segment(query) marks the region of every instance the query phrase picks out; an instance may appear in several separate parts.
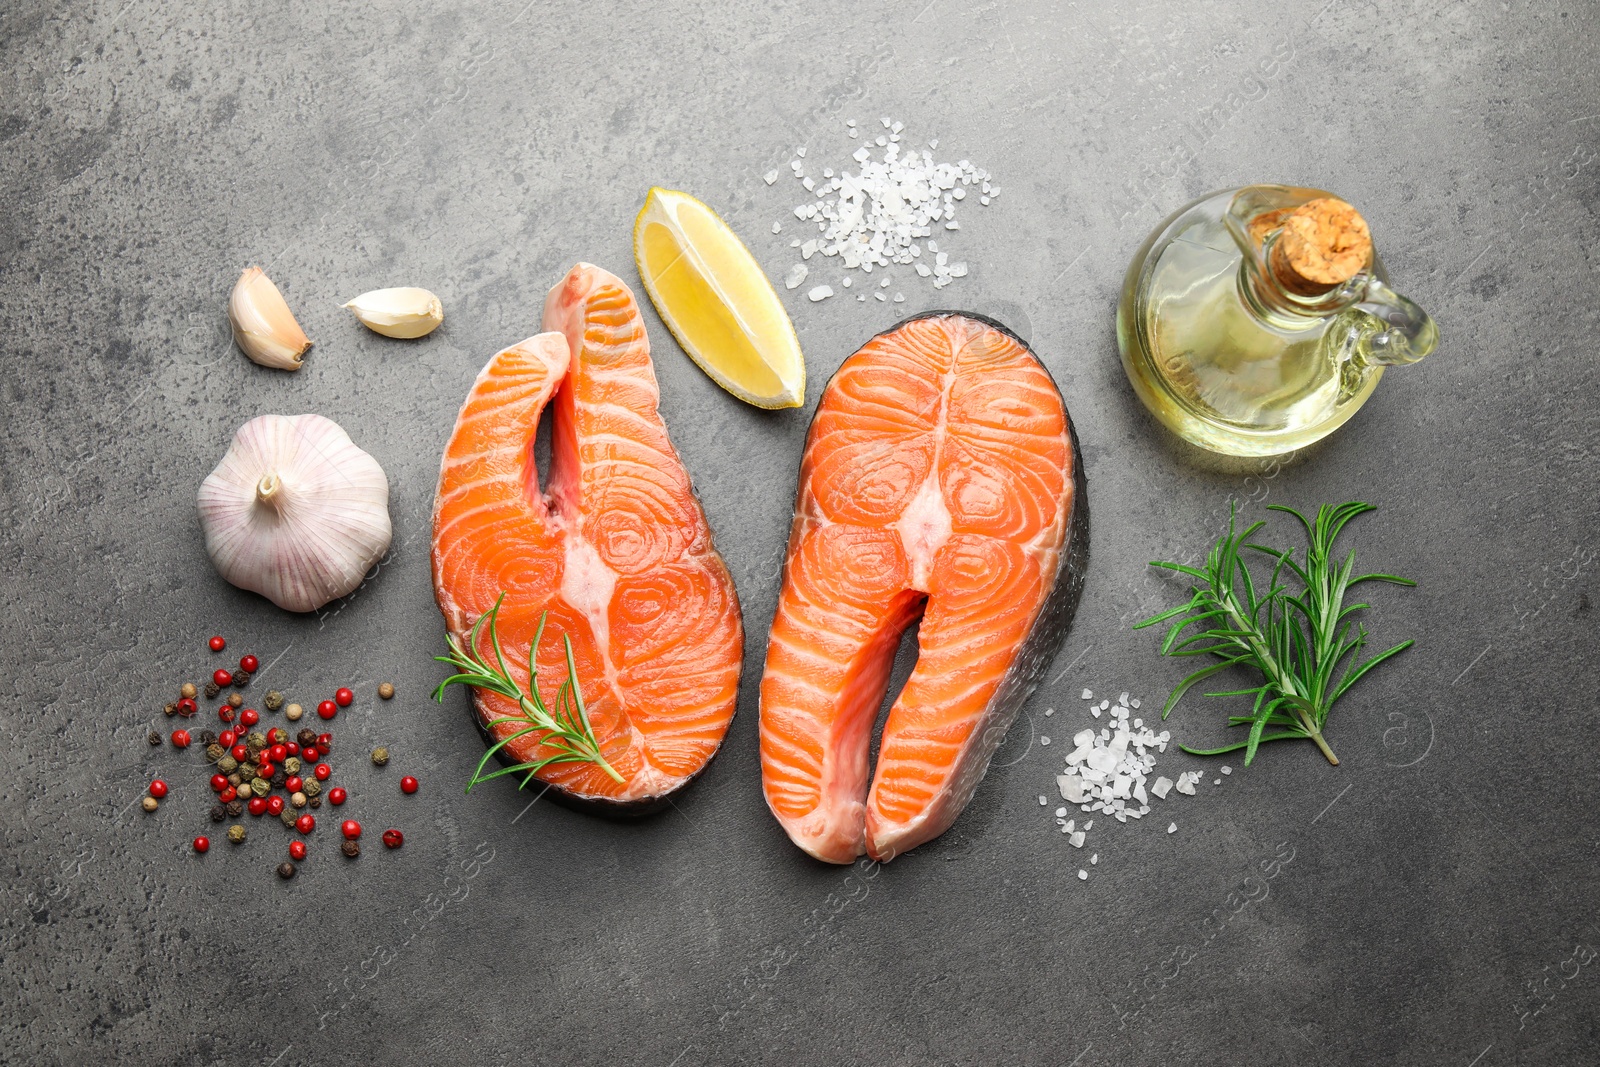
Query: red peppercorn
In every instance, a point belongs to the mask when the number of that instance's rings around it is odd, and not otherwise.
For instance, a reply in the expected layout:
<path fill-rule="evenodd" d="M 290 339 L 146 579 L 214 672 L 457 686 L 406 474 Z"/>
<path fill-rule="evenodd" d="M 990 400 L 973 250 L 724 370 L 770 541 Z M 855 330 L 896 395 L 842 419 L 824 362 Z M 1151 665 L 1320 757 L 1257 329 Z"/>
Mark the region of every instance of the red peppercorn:
<path fill-rule="evenodd" d="M 226 642 L 221 635 L 210 637 L 208 644 L 212 652 L 220 652 L 224 650 L 226 646 Z"/>
<path fill-rule="evenodd" d="M 311 833 L 315 827 L 315 818 L 311 814 L 307 813 L 299 816 L 295 824 L 297 830 L 303 835 Z"/>
<path fill-rule="evenodd" d="M 243 744 L 236 744 L 231 749 L 229 753 L 233 759 L 240 763 L 244 763 L 248 760 L 250 755 L 248 747 Z"/>
<path fill-rule="evenodd" d="M 409 775 L 402 778 L 400 784 L 402 792 L 409 794 L 413 794 L 418 791 L 419 785 L 418 780 L 414 777 Z"/>
<path fill-rule="evenodd" d="M 268 758 L 274 762 L 281 762 L 289 755 L 289 748 L 282 744 L 275 744 L 270 746 L 267 752 Z"/>
<path fill-rule="evenodd" d="M 296 742 L 291 741 L 284 744 L 286 756 L 298 756 L 300 753 L 300 745 Z"/>
<path fill-rule="evenodd" d="M 330 766 L 325 763 L 318 763 L 314 768 L 313 773 L 318 781 L 326 781 L 331 775 L 332 771 Z"/>
<path fill-rule="evenodd" d="M 336 691 L 335 700 L 340 707 L 348 707 L 353 702 L 354 694 L 351 689 L 342 687 Z"/>
<path fill-rule="evenodd" d="M 148 788 L 149 795 L 159 800 L 165 797 L 168 793 L 168 787 L 166 782 L 160 779 L 155 779 L 150 784 Z"/>
<path fill-rule="evenodd" d="M 259 662 L 256 656 L 248 654 L 240 658 L 239 665 L 241 670 L 248 674 L 252 674 L 259 668 Z"/>
<path fill-rule="evenodd" d="M 219 800 L 223 803 L 229 803 L 236 799 L 238 794 L 236 789 L 230 785 L 219 794 Z"/>
<path fill-rule="evenodd" d="M 260 777 L 270 779 L 278 768 L 271 761 L 263 759 L 258 765 L 258 772 Z"/>
<path fill-rule="evenodd" d="M 203 854 L 208 851 L 210 844 L 209 839 L 204 836 L 196 836 L 193 841 L 193 848 L 196 853 Z"/>
<path fill-rule="evenodd" d="M 184 697 L 179 699 L 176 706 L 179 713 L 185 717 L 190 716 L 196 713 L 199 707 L 193 698 Z"/>
<path fill-rule="evenodd" d="M 331 804 L 337 806 L 343 804 L 347 798 L 347 791 L 342 787 L 333 787 L 328 794 L 328 799 Z"/>
<path fill-rule="evenodd" d="M 305 762 L 314 762 L 320 758 L 321 752 L 314 746 L 308 746 L 301 751 L 300 755 Z"/>
<path fill-rule="evenodd" d="M 382 841 L 387 848 L 394 849 L 401 847 L 404 842 L 404 837 L 401 831 L 397 829 L 386 829 L 382 835 Z"/>
<path fill-rule="evenodd" d="M 267 810 L 268 805 L 266 799 L 261 797 L 252 797 L 248 802 L 247 806 L 249 813 L 253 816 L 259 816 L 264 814 Z"/>
<path fill-rule="evenodd" d="M 218 719 L 224 723 L 231 723 L 234 719 L 234 711 L 230 706 L 224 705 L 218 708 Z"/>
<path fill-rule="evenodd" d="M 278 795 L 274 795 L 267 798 L 266 803 L 266 809 L 269 814 L 276 816 L 281 814 L 285 805 L 284 797 Z"/>
<path fill-rule="evenodd" d="M 346 839 L 355 840 L 361 836 L 361 826 L 356 820 L 348 819 L 341 822 L 341 833 Z"/>
<path fill-rule="evenodd" d="M 187 748 L 191 742 L 190 734 L 185 730 L 180 729 L 172 732 L 171 737 L 171 742 L 173 746 L 180 749 Z"/>
<path fill-rule="evenodd" d="M 232 676 L 230 672 L 222 667 L 213 672 L 213 681 L 219 687 L 226 687 L 232 684 Z"/>
<path fill-rule="evenodd" d="M 226 748 L 231 748 L 235 743 L 237 739 L 237 734 L 233 731 L 229 730 L 223 732 L 218 739 L 219 744 Z"/>
<path fill-rule="evenodd" d="M 252 726 L 257 724 L 260 718 L 259 713 L 256 709 L 250 708 L 245 708 L 239 714 L 239 718 L 241 723 L 246 726 Z"/>
<path fill-rule="evenodd" d="M 333 701 L 325 700 L 319 703 L 317 710 L 319 716 L 325 720 L 330 720 L 334 718 L 337 713 L 337 706 Z"/>
<path fill-rule="evenodd" d="M 292 840 L 289 845 L 289 853 L 292 858 L 297 861 L 302 861 L 306 858 L 307 852 L 307 847 L 303 840 Z"/>
<path fill-rule="evenodd" d="M 228 788 L 229 784 L 228 779 L 223 775 L 218 773 L 211 776 L 210 781 L 211 788 L 215 791 L 219 793 Z"/>
<path fill-rule="evenodd" d="M 332 739 L 331 733 L 322 733 L 317 736 L 316 742 L 318 747 L 325 753 L 330 750 Z"/>
<path fill-rule="evenodd" d="M 288 777 L 285 781 L 284 788 L 291 793 L 298 792 L 302 789 L 303 783 L 301 776 L 296 775 Z"/>

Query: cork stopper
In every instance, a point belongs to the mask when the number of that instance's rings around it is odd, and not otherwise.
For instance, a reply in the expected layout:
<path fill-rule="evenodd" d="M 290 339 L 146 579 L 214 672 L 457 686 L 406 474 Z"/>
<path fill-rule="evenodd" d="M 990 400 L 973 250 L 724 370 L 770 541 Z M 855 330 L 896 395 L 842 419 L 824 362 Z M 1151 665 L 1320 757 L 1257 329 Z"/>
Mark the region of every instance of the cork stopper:
<path fill-rule="evenodd" d="M 1352 206 L 1338 198 L 1324 197 L 1312 200 L 1293 210 L 1283 209 L 1266 213 L 1252 221 L 1250 228 L 1253 237 L 1260 241 L 1273 229 L 1282 229 L 1271 253 L 1270 264 L 1273 274 L 1286 291 L 1308 297 L 1320 296 L 1340 286 L 1371 264 L 1373 249 L 1370 231 L 1364 220 Z"/>

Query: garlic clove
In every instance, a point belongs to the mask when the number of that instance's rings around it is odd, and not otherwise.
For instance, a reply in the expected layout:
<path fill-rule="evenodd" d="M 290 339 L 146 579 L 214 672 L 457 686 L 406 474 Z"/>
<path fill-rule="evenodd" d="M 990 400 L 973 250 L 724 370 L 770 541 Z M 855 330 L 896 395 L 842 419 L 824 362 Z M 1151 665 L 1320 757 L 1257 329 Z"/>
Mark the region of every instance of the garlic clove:
<path fill-rule="evenodd" d="M 229 298 L 228 313 L 236 344 L 253 362 L 266 367 L 293 371 L 300 369 L 302 356 L 312 345 L 291 313 L 280 291 L 259 267 L 250 266 L 242 273 Z"/>
<path fill-rule="evenodd" d="M 392 541 L 387 478 L 376 460 L 353 443 L 343 429 L 321 415 L 263 415 L 246 423 L 236 434 L 226 454 L 199 489 L 198 503 L 207 549 L 218 572 L 232 584 L 261 594 L 288 611 L 310 612 L 355 590 L 388 549 Z"/>
<path fill-rule="evenodd" d="M 370 291 L 340 306 L 350 309 L 361 323 L 379 334 L 393 338 L 410 339 L 426 336 L 441 324 L 444 316 L 440 299 L 429 290 L 413 287 L 400 287 Z"/>

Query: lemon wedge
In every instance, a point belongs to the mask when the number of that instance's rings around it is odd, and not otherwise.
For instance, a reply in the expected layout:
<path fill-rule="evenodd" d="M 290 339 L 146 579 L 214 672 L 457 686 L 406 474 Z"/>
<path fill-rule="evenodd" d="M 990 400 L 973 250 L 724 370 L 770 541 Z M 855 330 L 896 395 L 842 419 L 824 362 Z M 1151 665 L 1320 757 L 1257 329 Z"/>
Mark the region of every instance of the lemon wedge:
<path fill-rule="evenodd" d="M 793 325 L 770 283 L 744 244 L 708 206 L 685 193 L 652 187 L 634 226 L 634 253 L 639 274 L 656 309 L 684 350 L 719 386 L 745 402 L 766 409 L 798 407 L 804 404 L 805 366 Z"/>

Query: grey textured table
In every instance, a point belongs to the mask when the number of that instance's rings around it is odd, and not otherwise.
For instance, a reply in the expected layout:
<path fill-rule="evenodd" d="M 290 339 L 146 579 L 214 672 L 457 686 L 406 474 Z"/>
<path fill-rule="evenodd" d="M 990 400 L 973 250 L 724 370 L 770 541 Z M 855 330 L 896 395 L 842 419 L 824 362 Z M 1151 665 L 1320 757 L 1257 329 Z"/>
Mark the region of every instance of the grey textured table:
<path fill-rule="evenodd" d="M 11 769 L 0 785 L 5 868 L 0 1061 L 21 1064 L 627 1063 L 632 1064 L 1571 1064 L 1600 1062 L 1596 781 L 1596 285 L 1600 20 L 1592 3 L 1238 3 L 528 4 L 487 0 L 432 14 L 415 5 L 15 3 L 0 13 L 0 303 L 3 313 L 3 735 Z M 948 243 L 973 273 L 941 294 L 905 273 L 903 305 L 786 296 L 811 366 L 810 405 L 838 362 L 875 331 L 928 306 L 985 311 L 1029 337 L 1063 388 L 1083 441 L 1093 504 L 1092 573 L 1068 643 L 963 819 L 941 839 L 882 868 L 826 868 L 792 848 L 763 807 L 756 752 L 756 693 L 807 412 L 761 413 L 730 400 L 690 363 L 647 309 L 666 415 L 738 583 L 749 635 L 740 709 L 722 755 L 670 811 L 636 825 L 602 822 L 500 787 L 460 793 L 480 748 L 459 698 L 429 703 L 443 631 L 428 586 L 428 516 L 439 454 L 465 389 L 493 351 L 534 331 L 544 291 L 580 258 L 632 278 L 630 225 L 649 185 L 688 189 L 719 209 L 775 277 L 789 266 L 795 185 L 760 180 L 804 144 L 815 164 L 847 159 L 844 120 L 885 116 L 992 171 L 1005 194 Z M 1177 825 L 1096 826 L 1093 877 L 1041 807 L 1064 750 L 1041 742 L 1078 721 L 1083 686 L 1158 700 L 1181 672 L 1127 623 L 1174 594 L 1143 563 L 1197 550 L 1218 530 L 1231 496 L 1245 508 L 1365 498 L 1382 507 L 1352 534 L 1364 562 L 1418 578 L 1417 591 L 1377 590 L 1377 639 L 1417 636 L 1417 648 L 1358 688 L 1332 721 L 1338 769 L 1307 744 L 1279 748 L 1172 808 Z M 1326 185 L 1365 210 L 1397 285 L 1438 317 L 1444 343 L 1423 365 L 1394 372 L 1347 430 L 1282 468 L 1204 462 L 1174 445 L 1136 404 L 1116 359 L 1112 312 L 1125 261 L 1160 216 L 1200 192 L 1261 179 Z M 385 566 L 354 595 L 316 616 L 291 617 L 215 577 L 193 509 L 196 487 L 248 416 L 306 411 L 335 418 L 390 474 L 396 539 Z M 198 759 L 145 744 L 175 684 L 209 669 L 211 632 L 270 663 L 263 681 L 304 699 L 353 683 L 363 698 L 334 725 L 368 852 L 353 863 L 334 856 L 326 812 L 313 860 L 288 884 L 272 875 L 285 846 L 265 822 L 235 851 L 207 820 Z M 296 376 L 255 368 L 228 344 L 223 303 L 239 269 L 265 264 L 318 344 Z M 449 321 L 421 344 L 365 334 L 336 304 L 365 288 L 424 285 L 443 295 Z M 1217 738 L 1223 712 L 1196 702 L 1170 721 L 1184 740 Z M 158 772 L 176 788 L 157 816 L 135 802 Z M 360 757 L 382 741 L 396 756 L 382 775 Z M 402 852 L 375 847 L 384 825 L 407 830 Z M 393 788 L 404 768 L 424 780 L 415 798 Z M 203 830 L 218 841 L 202 860 L 186 844 Z M 401 694 L 382 706 L 370 694 L 386 678 Z M 1162 769 L 1215 766 L 1177 754 Z"/>

